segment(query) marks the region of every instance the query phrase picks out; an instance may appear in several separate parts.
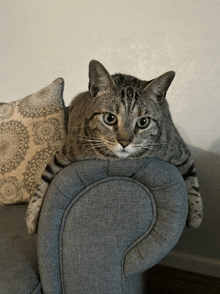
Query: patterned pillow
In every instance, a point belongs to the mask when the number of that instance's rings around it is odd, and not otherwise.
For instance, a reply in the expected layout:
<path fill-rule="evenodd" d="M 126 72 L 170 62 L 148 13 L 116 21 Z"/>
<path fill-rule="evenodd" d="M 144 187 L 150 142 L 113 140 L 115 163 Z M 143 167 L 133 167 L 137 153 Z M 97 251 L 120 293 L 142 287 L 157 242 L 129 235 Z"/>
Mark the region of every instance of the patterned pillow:
<path fill-rule="evenodd" d="M 64 104 L 62 96 L 64 84 L 63 79 L 59 78 L 51 84 L 37 92 L 20 100 L 6 104 L 0 105 L 0 205 L 28 202 L 40 181 L 42 171 L 57 149 L 61 148 L 64 141 L 65 131 Z"/>

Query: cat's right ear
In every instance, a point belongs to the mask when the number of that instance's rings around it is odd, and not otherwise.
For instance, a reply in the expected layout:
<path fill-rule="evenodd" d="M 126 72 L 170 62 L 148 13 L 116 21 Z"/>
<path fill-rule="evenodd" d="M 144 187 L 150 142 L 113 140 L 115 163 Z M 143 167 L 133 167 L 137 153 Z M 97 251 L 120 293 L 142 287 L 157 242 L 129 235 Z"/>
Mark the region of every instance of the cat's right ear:
<path fill-rule="evenodd" d="M 174 71 L 170 71 L 163 74 L 157 78 L 149 82 L 151 83 L 147 84 L 143 91 L 145 92 L 149 92 L 153 93 L 153 96 L 157 103 L 158 103 L 162 102 L 166 95 L 166 93 L 172 82 L 175 76 L 175 72 Z"/>
<path fill-rule="evenodd" d="M 101 63 L 96 60 L 91 60 L 89 64 L 89 90 L 92 96 L 94 97 L 101 93 L 108 91 L 108 90 L 116 87 L 114 82 L 110 75 L 106 69 Z"/>

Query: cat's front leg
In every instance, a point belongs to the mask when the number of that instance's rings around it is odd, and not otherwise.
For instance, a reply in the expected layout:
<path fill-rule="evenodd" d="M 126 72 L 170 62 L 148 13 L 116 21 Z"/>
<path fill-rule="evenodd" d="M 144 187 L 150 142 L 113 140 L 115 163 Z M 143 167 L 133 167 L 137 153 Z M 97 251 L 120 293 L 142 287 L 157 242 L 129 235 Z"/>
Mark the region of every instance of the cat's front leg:
<path fill-rule="evenodd" d="M 189 228 L 198 228 L 200 225 L 202 221 L 203 217 L 203 205 L 199 187 L 199 185 L 193 158 L 190 152 L 188 150 L 187 154 L 188 154 L 186 158 L 184 157 L 182 158 L 182 162 L 177 165 L 176 165 L 181 173 L 186 184 L 188 195 L 188 216 L 186 224 Z"/>
<path fill-rule="evenodd" d="M 203 205 L 199 187 L 199 185 L 193 158 L 190 154 L 188 158 L 182 165 L 179 165 L 178 167 L 182 175 L 187 187 L 188 197 L 188 216 L 186 225 L 190 228 L 198 228 L 200 225 L 202 221 L 203 215 Z"/>
<path fill-rule="evenodd" d="M 37 190 L 31 199 L 28 206 L 26 214 L 26 222 L 29 234 L 36 234 L 37 232 L 38 223 L 40 212 L 42 205 L 43 200 L 48 189 L 49 185 L 48 183 L 44 182 L 42 182 L 37 189 Z"/>
<path fill-rule="evenodd" d="M 26 222 L 29 234 L 33 234 L 37 233 L 37 229 L 38 221 L 42 204 L 50 184 L 55 175 L 66 166 L 73 162 L 73 159 L 69 159 L 62 153 L 64 152 L 57 151 L 52 159 L 50 163 L 48 163 L 41 177 L 43 179 L 42 180 L 36 191 L 30 201 L 28 207 L 26 215 Z"/>
<path fill-rule="evenodd" d="M 203 215 L 203 205 L 199 187 L 197 177 L 195 176 L 193 177 L 189 177 L 186 179 L 185 180 L 187 187 L 188 194 L 189 200 L 188 198 L 189 207 L 188 216 L 186 225 L 190 228 L 198 228 L 200 225 L 202 221 Z"/>

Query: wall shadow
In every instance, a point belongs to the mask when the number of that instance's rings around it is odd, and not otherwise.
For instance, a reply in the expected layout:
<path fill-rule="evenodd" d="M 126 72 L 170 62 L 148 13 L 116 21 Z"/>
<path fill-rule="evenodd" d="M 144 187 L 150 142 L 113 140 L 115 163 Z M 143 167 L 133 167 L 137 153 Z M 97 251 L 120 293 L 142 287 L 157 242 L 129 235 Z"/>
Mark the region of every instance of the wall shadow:
<path fill-rule="evenodd" d="M 214 142 L 211 146 L 209 150 L 211 152 L 216 153 L 220 155 L 220 138 Z"/>
<path fill-rule="evenodd" d="M 204 206 L 204 218 L 201 227 L 197 229 L 193 229 L 185 228 L 183 233 L 179 241 L 174 250 L 183 253 L 190 254 L 198 256 L 220 260 L 220 188 L 220 155 L 209 151 L 205 151 L 196 147 L 188 145 L 191 151 L 194 158 L 198 177 Z"/>

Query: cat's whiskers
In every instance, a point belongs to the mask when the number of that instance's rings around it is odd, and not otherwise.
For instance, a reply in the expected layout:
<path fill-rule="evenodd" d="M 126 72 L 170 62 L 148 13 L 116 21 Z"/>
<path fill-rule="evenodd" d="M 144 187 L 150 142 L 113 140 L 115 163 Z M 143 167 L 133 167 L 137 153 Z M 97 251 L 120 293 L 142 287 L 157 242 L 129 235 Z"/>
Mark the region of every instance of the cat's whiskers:
<path fill-rule="evenodd" d="M 167 144 L 163 143 L 151 143 L 147 144 L 147 145 L 142 143 L 141 145 L 141 143 L 139 144 L 137 143 L 133 145 L 133 150 L 132 154 L 134 157 L 137 156 L 144 151 L 150 150 L 148 151 L 157 150 L 158 150 L 162 148 Z"/>
<path fill-rule="evenodd" d="M 95 137 L 91 137 L 79 135 L 79 136 L 76 137 L 82 140 L 93 141 L 100 141 L 100 142 L 104 141 Z"/>
<path fill-rule="evenodd" d="M 91 140 L 93 143 L 94 144 L 90 144 L 90 148 L 88 148 L 83 152 L 81 153 L 83 154 L 87 153 L 91 150 L 97 149 L 98 148 L 104 150 L 102 151 L 106 151 L 110 152 L 109 148 L 107 148 L 105 144 L 104 145 L 103 141 L 99 140 L 101 141 L 96 143 L 93 142 L 95 141 Z"/>
<path fill-rule="evenodd" d="M 140 148 L 134 148 L 134 150 L 132 154 L 132 157 L 137 157 L 139 154 L 141 150 Z"/>
<path fill-rule="evenodd" d="M 115 145 L 115 143 L 110 141 L 106 140 L 99 139 L 97 138 L 79 137 L 79 140 L 83 142 L 81 143 L 93 143 L 93 146 L 95 145 L 94 143 L 99 143 L 103 145 L 104 146 L 105 146 L 114 147 Z M 109 149 L 107 147 L 105 148 Z"/>
<path fill-rule="evenodd" d="M 143 145 L 139 147 L 144 150 L 148 149 L 150 150 L 154 150 L 158 149 L 156 150 L 160 149 L 166 145 L 165 143 L 155 143 L 146 145 L 142 144 Z"/>
<path fill-rule="evenodd" d="M 78 138 L 78 141 L 82 143 L 103 143 L 103 141 L 102 140 L 94 139 L 82 138 Z"/>

